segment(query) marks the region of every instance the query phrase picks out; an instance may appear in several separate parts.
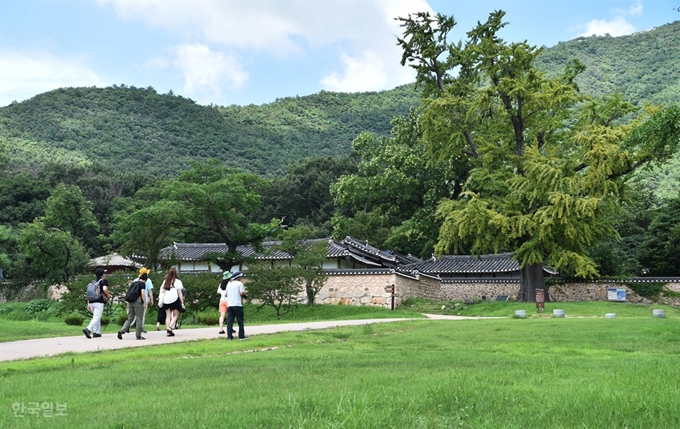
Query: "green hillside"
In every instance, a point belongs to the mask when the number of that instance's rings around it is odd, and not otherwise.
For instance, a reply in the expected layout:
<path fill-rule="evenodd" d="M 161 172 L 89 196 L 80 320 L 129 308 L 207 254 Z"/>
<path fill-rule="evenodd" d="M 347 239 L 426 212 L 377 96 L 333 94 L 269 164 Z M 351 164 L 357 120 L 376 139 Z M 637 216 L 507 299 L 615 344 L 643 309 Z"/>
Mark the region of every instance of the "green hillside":
<path fill-rule="evenodd" d="M 305 97 L 286 98 L 260 106 L 201 106 L 189 99 L 171 94 L 159 94 L 152 88 L 116 86 L 105 88 L 64 88 L 41 94 L 27 101 L 0 108 L 0 135 L 10 149 L 13 165 L 18 168 L 35 166 L 47 161 L 70 160 L 86 161 L 95 159 L 116 170 L 127 171 L 142 169 L 153 174 L 173 174 L 188 167 L 188 160 L 217 158 L 229 165 L 268 175 L 279 175 L 291 161 L 315 155 L 329 156 L 349 153 L 352 140 L 361 132 L 367 130 L 380 134 L 389 133 L 393 116 L 406 114 L 410 108 L 419 104 L 419 97 L 412 86 L 402 86 L 389 91 L 351 94 L 324 92 Z"/>
<path fill-rule="evenodd" d="M 585 72 L 576 79 L 582 92 L 598 96 L 616 91 L 622 93 L 629 101 L 639 104 L 646 102 L 670 104 L 680 104 L 680 54 L 677 49 L 680 44 L 680 20 L 651 30 L 620 37 L 603 36 L 599 37 L 583 37 L 560 43 L 553 47 L 544 50 L 537 60 L 537 66 L 552 74 L 561 71 L 568 60 L 576 57 L 587 67 Z"/>
<path fill-rule="evenodd" d="M 268 104 L 241 106 L 202 106 L 185 97 L 158 93 L 152 88 L 136 88 L 123 85 L 105 88 L 62 88 L 38 95 L 29 100 L 0 108 L 0 138 L 10 150 L 12 165 L 19 169 L 62 160 L 86 162 L 96 160 L 115 171 L 143 170 L 153 175 L 174 174 L 188 167 L 188 160 L 216 158 L 230 165 L 268 176 L 280 175 L 291 161 L 312 156 L 343 155 L 349 153 L 352 141 L 363 130 L 383 135 L 390 132 L 392 117 L 405 114 L 413 107 L 419 105 L 419 96 L 410 84 L 387 91 L 349 94 L 323 91 L 309 96 L 284 98 Z M 578 81 L 582 92 L 599 95 L 617 90 L 634 103 L 680 103 L 680 56 L 677 52 L 680 36 L 680 20 L 649 31 L 622 37 L 592 37 L 575 39 L 544 50 L 538 60 L 539 66 L 550 74 L 562 69 L 569 59 L 577 58 L 588 67 Z M 678 180 L 659 171 L 663 188 L 668 189 L 665 182 Z M 674 184 L 667 192 L 676 193 Z"/>

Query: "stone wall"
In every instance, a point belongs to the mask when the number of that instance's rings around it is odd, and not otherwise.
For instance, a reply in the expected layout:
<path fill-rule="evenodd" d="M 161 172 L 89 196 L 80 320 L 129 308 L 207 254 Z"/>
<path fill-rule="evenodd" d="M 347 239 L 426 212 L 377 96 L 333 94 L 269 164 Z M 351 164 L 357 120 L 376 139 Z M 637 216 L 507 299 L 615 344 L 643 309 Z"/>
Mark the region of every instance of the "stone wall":
<path fill-rule="evenodd" d="M 329 276 L 325 284 L 316 296 L 315 303 L 322 304 L 363 305 L 376 306 L 390 308 L 391 304 L 391 285 L 395 283 L 396 273 L 387 273 L 385 274 L 373 274 L 369 275 L 351 274 L 345 275 Z M 395 296 L 395 306 L 401 305 L 402 300 L 397 301 Z"/>
<path fill-rule="evenodd" d="M 510 300 L 515 300 L 519 291 L 519 282 L 515 281 L 474 282 L 449 282 L 441 282 L 442 294 L 441 292 L 442 299 L 449 300 L 460 301 L 479 299 L 495 300 L 496 296 L 508 296 Z"/>
<path fill-rule="evenodd" d="M 629 287 L 622 283 L 611 282 L 595 283 L 582 283 L 572 283 L 548 286 L 549 297 L 551 301 L 558 302 L 585 301 L 608 301 L 607 288 L 621 288 L 626 289 L 626 301 L 636 303 L 651 303 L 651 301 L 638 295 Z M 666 284 L 666 288 L 680 293 L 680 282 L 670 282 Z M 675 303 L 675 300 L 668 300 L 668 303 L 678 305 L 680 302 Z"/>
<path fill-rule="evenodd" d="M 508 296 L 510 300 L 515 300 L 519 291 L 519 281 L 453 281 L 441 282 L 439 279 L 419 274 L 413 278 L 392 273 L 376 274 L 347 274 L 328 277 L 327 282 L 317 296 L 317 304 L 370 305 L 391 308 L 391 285 L 395 284 L 395 306 L 401 305 L 408 298 L 424 298 L 434 300 L 445 300 L 460 301 L 480 299 L 494 300 L 498 295 Z M 584 282 L 555 285 L 547 287 L 549 299 L 555 302 L 582 301 L 608 301 L 607 288 L 625 288 L 627 292 L 627 302 L 651 302 L 638 295 L 624 284 L 613 282 L 589 283 Z M 666 287 L 680 293 L 680 282 L 669 282 Z M 663 298 L 662 301 L 669 304 L 680 305 L 680 300 Z"/>

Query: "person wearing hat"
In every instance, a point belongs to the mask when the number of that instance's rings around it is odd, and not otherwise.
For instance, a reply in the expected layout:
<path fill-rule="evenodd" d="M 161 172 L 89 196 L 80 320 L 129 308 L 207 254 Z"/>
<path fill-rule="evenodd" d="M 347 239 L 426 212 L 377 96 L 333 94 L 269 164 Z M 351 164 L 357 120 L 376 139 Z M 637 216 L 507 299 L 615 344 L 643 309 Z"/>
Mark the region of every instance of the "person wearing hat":
<path fill-rule="evenodd" d="M 95 271 L 95 275 L 101 289 L 102 294 L 102 298 L 96 301 L 88 301 L 87 310 L 93 312 L 93 318 L 87 327 L 83 331 L 84 335 L 89 339 L 93 337 L 96 338 L 101 337 L 100 329 L 101 327 L 101 319 L 103 312 L 105 303 L 110 299 L 110 294 L 108 288 L 108 280 L 105 278 L 107 270 L 98 267 Z"/>
<path fill-rule="evenodd" d="M 145 317 L 149 306 L 153 306 L 154 304 L 153 284 L 151 280 L 148 276 L 151 272 L 148 268 L 142 267 L 139 271 L 139 277 L 133 281 L 138 281 L 140 280 L 145 281 L 146 287 L 144 292 L 147 304 L 148 304 L 144 311 L 142 318 L 142 331 L 145 335 L 148 332 L 144 329 L 145 323 Z M 132 326 L 136 327 L 137 319 L 136 316 L 131 325 Z M 144 277 L 144 279 L 141 278 Z"/>
<path fill-rule="evenodd" d="M 240 271 L 233 273 L 230 281 L 227 286 L 227 301 L 228 305 L 227 320 L 227 340 L 233 340 L 233 324 L 235 317 L 239 325 L 238 336 L 239 340 L 246 340 L 249 338 L 245 336 L 244 325 L 244 316 L 242 298 L 246 296 L 244 285 L 239 279 L 245 275 Z"/>
<path fill-rule="evenodd" d="M 227 286 L 233 274 L 229 271 L 224 271 L 222 280 L 216 292 L 220 295 L 219 308 L 220 315 L 219 320 L 219 324 L 220 330 L 217 334 L 225 334 L 224 325 L 225 316 L 228 310 L 227 290 Z M 236 331 L 232 331 L 233 334 Z"/>

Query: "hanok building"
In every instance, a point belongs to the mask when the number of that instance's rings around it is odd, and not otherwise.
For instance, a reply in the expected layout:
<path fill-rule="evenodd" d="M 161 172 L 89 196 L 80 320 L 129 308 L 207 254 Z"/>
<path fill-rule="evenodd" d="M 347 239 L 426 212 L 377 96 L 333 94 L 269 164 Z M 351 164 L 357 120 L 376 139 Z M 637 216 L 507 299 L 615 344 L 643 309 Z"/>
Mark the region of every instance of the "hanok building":
<path fill-rule="evenodd" d="M 322 266 L 328 280 L 317 296 L 317 303 L 392 306 L 401 304 L 405 299 L 422 297 L 432 299 L 476 299 L 483 298 L 494 299 L 497 295 L 516 296 L 519 286 L 519 264 L 512 259 L 512 254 L 473 256 L 447 256 L 429 259 L 424 261 L 410 255 L 406 256 L 390 251 L 385 251 L 348 236 L 340 241 L 328 240 L 328 254 Z M 161 258 L 170 261 L 175 268 L 184 273 L 220 272 L 220 267 L 211 260 L 226 253 L 228 249 L 226 245 L 217 243 L 177 243 L 161 251 Z M 249 246 L 239 246 L 237 250 L 244 260 L 248 258 L 258 261 L 269 261 L 272 267 L 294 265 L 293 256 L 274 248 L 279 242 L 263 242 L 259 250 Z M 247 271 L 247 265 L 241 263 L 231 269 Z"/>

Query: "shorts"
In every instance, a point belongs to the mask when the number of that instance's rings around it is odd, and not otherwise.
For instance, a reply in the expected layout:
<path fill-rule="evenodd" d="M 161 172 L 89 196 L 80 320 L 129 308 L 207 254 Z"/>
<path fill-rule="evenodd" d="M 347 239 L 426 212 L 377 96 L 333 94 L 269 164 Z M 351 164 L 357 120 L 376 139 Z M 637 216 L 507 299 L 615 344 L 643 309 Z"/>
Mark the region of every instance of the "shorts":
<path fill-rule="evenodd" d="M 181 310 L 182 306 L 182 303 L 180 299 L 178 298 L 177 300 L 172 303 L 163 305 L 163 309 L 170 310 Z"/>
<path fill-rule="evenodd" d="M 228 308 L 228 302 L 226 301 L 220 301 L 219 305 L 219 309 L 220 313 L 226 313 Z"/>

